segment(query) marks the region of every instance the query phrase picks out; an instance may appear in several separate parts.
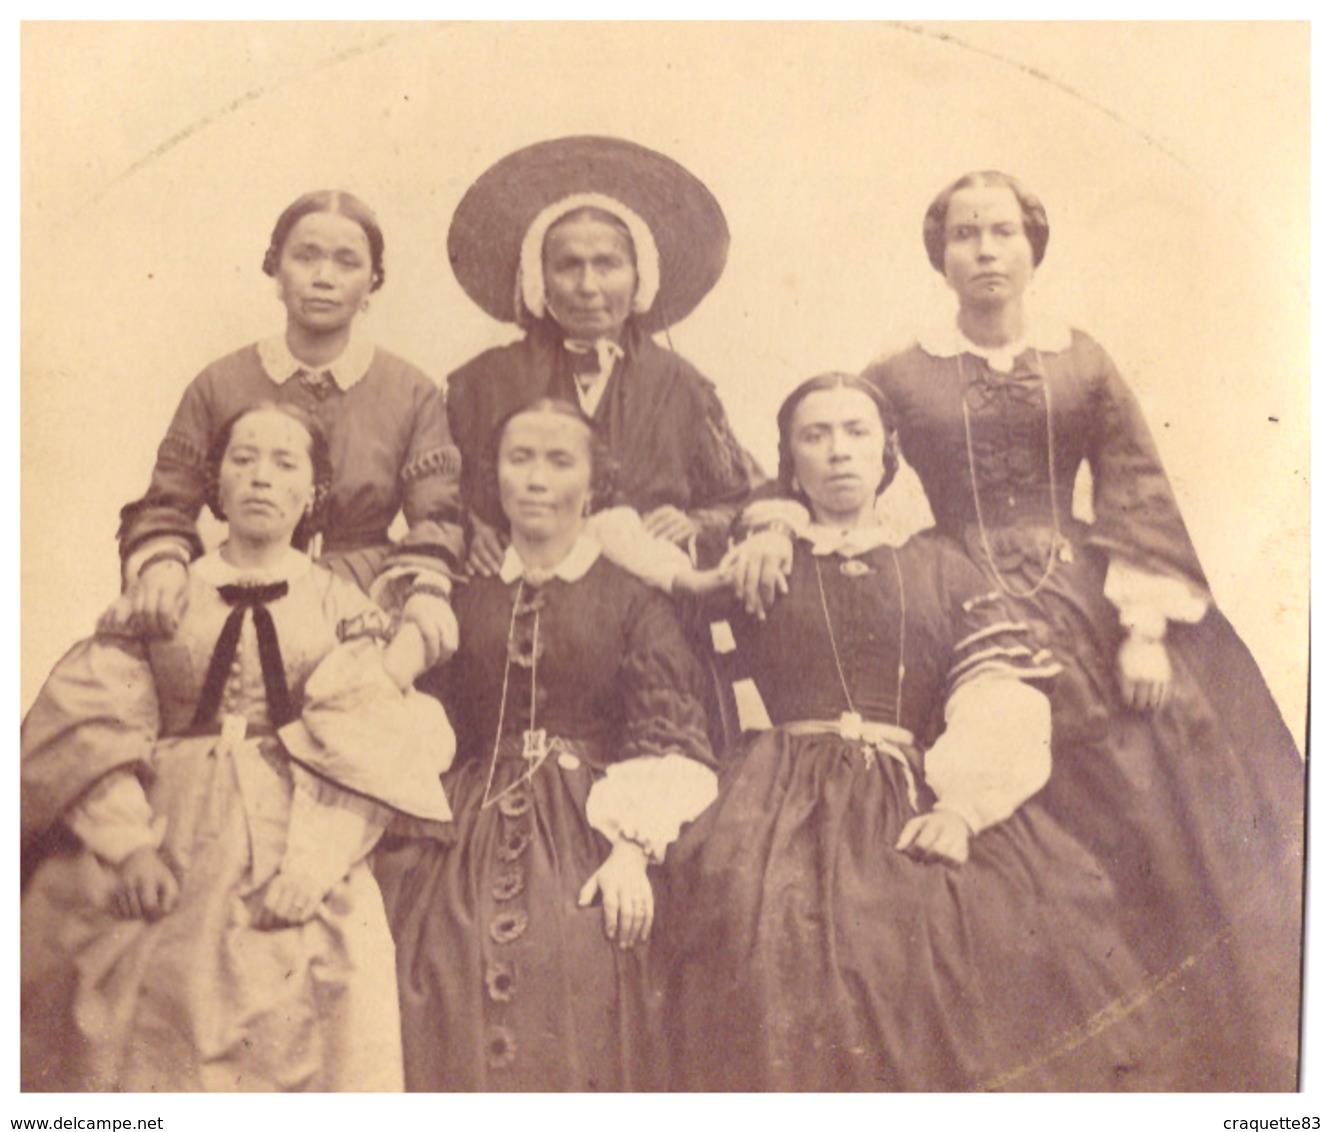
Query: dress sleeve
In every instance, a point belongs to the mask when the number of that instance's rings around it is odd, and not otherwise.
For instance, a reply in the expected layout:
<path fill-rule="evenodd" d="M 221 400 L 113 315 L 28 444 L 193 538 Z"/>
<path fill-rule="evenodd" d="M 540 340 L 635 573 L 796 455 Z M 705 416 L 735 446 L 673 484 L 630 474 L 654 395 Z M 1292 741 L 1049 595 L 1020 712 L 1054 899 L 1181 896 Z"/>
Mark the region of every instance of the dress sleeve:
<path fill-rule="evenodd" d="M 636 577 L 667 595 L 671 594 L 675 579 L 693 566 L 690 557 L 681 547 L 662 538 L 649 535 L 638 512 L 630 507 L 623 505 L 596 512 L 589 521 L 588 530 L 599 542 L 607 558 Z"/>
<path fill-rule="evenodd" d="M 702 674 L 682 632 L 671 604 L 659 593 L 644 591 L 629 612 L 621 676 L 627 724 L 623 755 L 591 789 L 587 803 L 588 823 L 612 841 L 621 838 L 639 843 L 653 860 L 660 862 L 683 824 L 696 818 L 716 796 L 716 780 L 702 699 Z"/>
<path fill-rule="evenodd" d="M 1050 707 L 1041 685 L 1062 670 L 1049 652 L 1033 645 L 1028 625 L 1014 618 L 1005 602 L 970 561 L 947 545 L 940 545 L 939 587 L 952 624 L 951 666 L 945 679 L 944 731 L 925 755 L 925 778 L 937 798 L 936 807 L 959 814 L 975 834 L 1006 818 L 1046 783 L 1050 772 Z"/>
<path fill-rule="evenodd" d="M 301 715 L 278 731 L 289 756 L 314 776 L 351 793 L 416 817 L 445 821 L 452 817 L 439 778 L 451 763 L 455 750 L 454 734 L 441 705 L 433 698 L 412 688 L 403 693 L 383 669 L 383 614 L 350 584 L 331 578 L 326 614 L 337 627 L 340 643 L 321 661 L 305 683 Z"/>
<path fill-rule="evenodd" d="M 413 585 L 425 585 L 447 596 L 454 580 L 461 576 L 463 549 L 461 494 L 461 455 L 451 436 L 443 393 L 431 382 L 422 378 L 406 460 L 400 472 L 403 489 L 403 511 L 409 530 L 387 557 L 382 572 L 371 588 L 372 594 L 388 608 L 400 609 Z"/>
<path fill-rule="evenodd" d="M 141 783 L 132 770 L 120 766 L 100 778 L 65 814 L 65 824 L 91 852 L 113 865 L 118 865 L 139 848 L 159 848 L 164 838 L 166 825 L 164 817 L 155 818 Z"/>
<path fill-rule="evenodd" d="M 766 479 L 757 461 L 740 445 L 731 428 L 722 405 L 711 383 L 699 377 L 700 419 L 693 458 L 689 465 L 691 516 L 700 528 L 700 539 L 705 540 L 709 554 L 717 557 L 724 550 L 726 536 L 750 491 L 764 483 Z"/>
<path fill-rule="evenodd" d="M 148 490 L 142 498 L 122 508 L 118 536 L 122 561 L 127 559 L 151 540 L 162 545 L 184 545 L 191 557 L 197 557 L 203 550 L 195 523 L 205 501 L 207 455 L 215 423 L 208 393 L 208 371 L 204 370 L 187 388 L 159 447 Z M 140 566 L 147 556 L 140 553 L 135 560 Z"/>
<path fill-rule="evenodd" d="M 120 768 L 146 773 L 151 765 L 151 752 L 160 730 L 159 707 L 152 674 L 142 642 L 106 634 L 78 644 L 56 665 L 24 720 L 21 731 L 21 829 L 24 844 L 67 815 L 73 805 L 103 777 Z"/>
<path fill-rule="evenodd" d="M 1181 577 L 1202 592 L 1207 592 L 1206 580 L 1139 405 L 1106 353 L 1084 336 L 1079 336 L 1092 353 L 1094 430 L 1089 456 L 1092 475 L 1095 520 L 1090 540 L 1116 558 L 1151 573 Z"/>

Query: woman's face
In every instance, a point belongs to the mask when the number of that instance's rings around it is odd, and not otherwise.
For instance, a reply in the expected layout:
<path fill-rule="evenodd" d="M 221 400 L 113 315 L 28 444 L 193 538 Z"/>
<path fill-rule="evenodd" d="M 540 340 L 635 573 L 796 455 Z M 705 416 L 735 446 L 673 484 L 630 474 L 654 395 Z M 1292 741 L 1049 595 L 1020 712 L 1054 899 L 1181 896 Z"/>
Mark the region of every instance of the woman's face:
<path fill-rule="evenodd" d="M 1000 305 L 1020 299 L 1034 275 L 1033 251 L 1025 231 L 1020 204 L 1010 187 L 961 188 L 950 198 L 944 230 L 944 276 L 964 307 L 982 307 Z"/>
<path fill-rule="evenodd" d="M 501 506 L 515 535 L 536 543 L 568 535 L 581 527 L 590 496 L 592 469 L 589 429 L 582 422 L 556 413 L 526 412 L 513 417 L 506 427 L 499 448 L 498 475 Z"/>
<path fill-rule="evenodd" d="M 357 222 L 338 213 L 325 211 L 307 214 L 293 226 L 282 247 L 277 274 L 280 297 L 286 308 L 290 322 L 313 334 L 335 333 L 347 327 L 362 307 L 371 290 L 373 278 L 372 256 L 366 232 Z"/>
<path fill-rule="evenodd" d="M 310 436 L 301 424 L 286 414 L 273 410 L 259 410 L 246 414 L 235 423 L 219 469 L 219 497 L 233 538 L 257 543 L 288 542 L 303 515 L 314 499 L 314 474 L 310 451 Z"/>
<path fill-rule="evenodd" d="M 791 418 L 790 441 L 796 483 L 808 498 L 819 522 L 852 521 L 871 511 L 884 470 L 883 456 L 886 437 L 878 407 L 865 392 L 843 386 L 809 393 L 797 406 Z"/>
<path fill-rule="evenodd" d="M 545 236 L 542 258 L 546 304 L 552 316 L 571 337 L 591 342 L 599 338 L 618 338 L 630 313 L 638 281 L 631 242 L 620 229 L 595 217 L 579 216 L 557 223 Z"/>

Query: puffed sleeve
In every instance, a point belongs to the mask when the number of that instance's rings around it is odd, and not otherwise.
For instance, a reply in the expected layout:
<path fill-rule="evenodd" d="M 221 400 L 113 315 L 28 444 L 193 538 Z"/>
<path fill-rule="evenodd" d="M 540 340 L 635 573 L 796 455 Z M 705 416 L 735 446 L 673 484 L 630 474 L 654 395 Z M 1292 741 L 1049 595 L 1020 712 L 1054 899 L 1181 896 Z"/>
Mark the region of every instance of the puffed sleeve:
<path fill-rule="evenodd" d="M 1083 369 L 1091 374 L 1094 430 L 1088 455 L 1092 474 L 1095 519 L 1090 540 L 1115 557 L 1145 572 L 1182 577 L 1201 593 L 1207 593 L 1207 583 L 1140 407 L 1108 355 L 1086 335 L 1076 334 L 1073 348 L 1088 354 Z"/>
<path fill-rule="evenodd" d="M 143 643 L 130 638 L 105 635 L 78 644 L 54 667 L 21 727 L 21 836 L 24 844 L 67 815 L 73 806 L 101 780 L 119 769 L 144 774 L 150 772 L 152 748 L 160 732 L 160 714 L 153 680 Z M 123 799 L 123 787 L 116 792 Z"/>
<path fill-rule="evenodd" d="M 383 668 L 382 657 L 389 624 L 385 615 L 351 584 L 330 576 L 324 604 L 325 615 L 336 628 L 340 643 L 322 659 L 305 683 L 300 717 L 278 730 L 289 756 L 314 776 L 350 793 L 417 817 L 446 821 L 451 816 L 439 777 L 451 763 L 455 749 L 454 734 L 439 701 L 412 688 L 402 692 Z"/>
<path fill-rule="evenodd" d="M 700 668 L 685 640 L 670 602 L 659 593 L 644 590 L 634 602 L 627 618 L 625 652 L 621 667 L 627 725 L 621 761 L 612 764 L 590 790 L 586 813 L 590 825 L 612 841 L 621 838 L 641 844 L 653 861 L 661 861 L 683 824 L 696 818 L 716 796 L 715 764 L 707 737 Z"/>
<path fill-rule="evenodd" d="M 975 834 L 1008 817 L 1047 782 L 1050 771 L 1050 707 L 1041 685 L 1061 671 L 1051 654 L 1033 646 L 1027 625 L 1014 619 L 999 593 L 990 590 L 984 576 L 958 552 L 945 547 L 939 579 L 952 624 L 951 666 L 945 680 L 944 731 L 925 756 L 925 778 L 937 798 L 936 807 L 959 814 Z"/>
<path fill-rule="evenodd" d="M 158 451 L 148 490 L 142 498 L 122 508 L 118 539 L 127 577 L 132 577 L 151 554 L 167 546 L 181 546 L 191 559 L 202 553 L 202 545 L 196 530 L 196 520 L 205 501 L 207 454 L 214 425 L 208 370 L 203 371 L 187 386 Z"/>

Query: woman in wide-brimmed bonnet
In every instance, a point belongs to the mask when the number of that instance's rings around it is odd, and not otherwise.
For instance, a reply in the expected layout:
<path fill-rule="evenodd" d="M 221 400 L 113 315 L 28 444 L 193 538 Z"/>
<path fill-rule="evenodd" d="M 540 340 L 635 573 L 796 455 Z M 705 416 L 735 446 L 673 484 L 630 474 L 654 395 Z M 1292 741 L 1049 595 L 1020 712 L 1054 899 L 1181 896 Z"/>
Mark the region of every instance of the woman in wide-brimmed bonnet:
<path fill-rule="evenodd" d="M 484 352 L 448 377 L 450 427 L 464 454 L 463 492 L 472 522 L 470 560 L 479 571 L 496 570 L 502 548 L 493 531 L 500 519 L 478 479 L 483 445 L 497 420 L 541 396 L 567 400 L 585 415 L 616 465 L 617 490 L 607 506 L 622 504 L 641 517 L 641 527 L 621 509 L 595 525 L 617 560 L 666 589 L 682 559 L 670 546 L 718 557 L 733 515 L 760 473 L 735 440 L 713 386 L 686 359 L 654 342 L 651 335 L 685 318 L 715 284 L 724 267 L 729 237 L 723 214 L 708 189 L 675 161 L 641 145 L 610 137 L 570 137 L 535 144 L 503 158 L 475 182 L 456 210 L 449 236 L 450 263 L 466 293 L 492 317 L 521 325 L 526 336 L 512 344 Z"/>

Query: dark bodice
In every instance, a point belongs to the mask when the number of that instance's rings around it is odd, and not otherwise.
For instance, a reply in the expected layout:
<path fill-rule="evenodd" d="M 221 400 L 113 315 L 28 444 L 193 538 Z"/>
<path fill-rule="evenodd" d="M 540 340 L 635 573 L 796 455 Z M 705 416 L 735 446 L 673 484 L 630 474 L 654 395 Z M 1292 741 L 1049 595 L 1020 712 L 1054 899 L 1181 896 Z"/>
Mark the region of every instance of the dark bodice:
<path fill-rule="evenodd" d="M 685 641 L 669 600 L 600 557 L 584 576 L 573 583 L 555 577 L 538 588 L 519 580 L 507 585 L 497 578 L 474 578 L 456 600 L 462 646 L 449 666 L 448 709 L 459 739 L 458 764 L 469 758 L 489 759 L 504 702 L 504 736 L 517 736 L 532 726 L 534 697 L 536 726 L 552 737 L 586 741 L 609 762 L 640 755 L 679 751 L 712 763 L 701 699 L 701 677 L 697 662 Z"/>
<path fill-rule="evenodd" d="M 1072 498 L 1077 471 L 1088 460 L 1094 484 L 1095 522 L 1089 533 L 1090 542 L 1142 565 L 1202 580 L 1202 573 L 1144 419 L 1134 399 L 1103 349 L 1085 334 L 1073 330 L 1069 348 L 1057 352 L 1028 349 L 1018 357 L 1012 373 L 1001 373 L 973 353 L 938 358 L 918 346 L 870 368 L 866 375 L 884 391 L 896 410 L 902 455 L 920 477 L 940 530 L 967 545 L 974 545 L 980 519 L 994 544 L 1013 543 L 1009 531 L 1034 535 L 1057 526 L 1062 535 L 1078 542 L 1087 530 L 1072 520 Z"/>
<path fill-rule="evenodd" d="M 1023 626 L 1003 627 L 1010 620 L 981 573 L 945 539 L 919 535 L 897 551 L 883 546 L 851 560 L 834 555 L 815 557 L 806 541 L 797 543 L 789 594 L 780 598 L 764 622 L 740 616 L 731 620 L 746 671 L 755 680 L 773 723 L 807 720 L 834 721 L 850 708 L 838 674 L 838 657 L 853 706 L 866 720 L 900 724 L 926 748 L 942 729 L 942 708 L 958 677 L 971 671 L 977 648 L 1005 648 L 1014 669 L 1031 660 Z M 904 660 L 904 680 L 898 681 L 898 668 Z"/>

